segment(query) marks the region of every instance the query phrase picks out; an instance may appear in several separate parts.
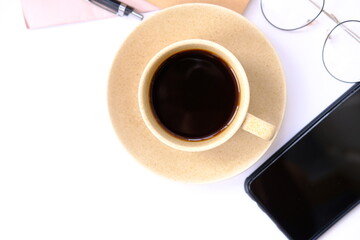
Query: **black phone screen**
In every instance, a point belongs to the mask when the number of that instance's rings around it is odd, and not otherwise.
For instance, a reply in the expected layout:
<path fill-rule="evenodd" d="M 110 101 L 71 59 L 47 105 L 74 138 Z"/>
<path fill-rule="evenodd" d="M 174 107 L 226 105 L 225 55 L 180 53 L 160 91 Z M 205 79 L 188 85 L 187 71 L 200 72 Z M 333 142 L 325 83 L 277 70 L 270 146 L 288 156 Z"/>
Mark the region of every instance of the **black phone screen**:
<path fill-rule="evenodd" d="M 317 237 L 347 212 L 360 203 L 360 91 L 356 91 L 332 111 L 326 114 L 295 141 L 269 164 L 256 174 L 247 180 L 247 190 L 259 205 L 288 237 L 292 239 L 311 239 Z"/>

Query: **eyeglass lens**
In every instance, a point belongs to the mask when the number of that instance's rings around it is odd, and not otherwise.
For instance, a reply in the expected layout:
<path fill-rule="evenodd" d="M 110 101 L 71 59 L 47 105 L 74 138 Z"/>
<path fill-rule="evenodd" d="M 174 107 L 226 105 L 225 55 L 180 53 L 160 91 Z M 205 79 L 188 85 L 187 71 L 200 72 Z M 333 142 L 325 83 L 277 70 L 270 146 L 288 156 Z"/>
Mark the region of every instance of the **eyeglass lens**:
<path fill-rule="evenodd" d="M 324 65 L 327 70 L 332 76 L 341 81 L 348 82 L 360 82 L 360 21 L 356 20 L 350 20 L 339 24 L 331 31 L 325 41 L 322 54 Z"/>
<path fill-rule="evenodd" d="M 323 8 L 324 4 L 324 0 L 261 0 L 261 9 L 263 14 L 267 21 L 275 27 L 284 30 L 295 30 L 303 27 L 309 24 L 317 18 L 320 14 Z"/>

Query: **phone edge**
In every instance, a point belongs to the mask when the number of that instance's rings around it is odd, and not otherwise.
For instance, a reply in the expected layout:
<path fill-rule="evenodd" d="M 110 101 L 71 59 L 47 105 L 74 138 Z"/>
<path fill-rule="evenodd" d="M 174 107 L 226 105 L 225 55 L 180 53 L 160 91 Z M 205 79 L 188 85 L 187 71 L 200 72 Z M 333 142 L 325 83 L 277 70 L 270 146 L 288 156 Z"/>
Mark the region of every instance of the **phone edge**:
<path fill-rule="evenodd" d="M 324 110 L 319 114 L 280 148 L 253 172 L 246 178 L 244 184 L 245 192 L 249 195 L 252 200 L 256 202 L 258 206 L 276 225 L 287 238 L 292 239 L 292 236 L 283 229 L 281 225 L 275 220 L 273 216 L 266 212 L 264 207 L 259 201 L 256 197 L 251 190 L 251 185 L 254 180 L 264 171 L 269 167 L 280 157 L 284 154 L 303 137 L 315 127 L 323 120 L 332 112 L 355 93 L 360 90 L 360 82 L 356 83 L 338 98 L 333 102 Z M 351 206 L 341 213 L 335 220 L 328 224 L 320 231 L 310 238 L 315 239 L 319 237 L 332 226 L 356 206 L 356 205 Z"/>

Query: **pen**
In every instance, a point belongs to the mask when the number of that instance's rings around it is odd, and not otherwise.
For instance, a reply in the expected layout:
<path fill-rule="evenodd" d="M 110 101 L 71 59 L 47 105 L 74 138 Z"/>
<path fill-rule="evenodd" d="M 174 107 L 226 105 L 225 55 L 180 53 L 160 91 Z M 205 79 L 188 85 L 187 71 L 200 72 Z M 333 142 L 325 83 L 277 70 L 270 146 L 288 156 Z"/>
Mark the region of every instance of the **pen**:
<path fill-rule="evenodd" d="M 125 16 L 132 15 L 140 19 L 141 20 L 143 19 L 143 15 L 135 11 L 134 8 L 131 7 L 121 2 L 114 0 L 87 0 L 90 2 L 102 8 L 115 14 L 119 16 Z"/>

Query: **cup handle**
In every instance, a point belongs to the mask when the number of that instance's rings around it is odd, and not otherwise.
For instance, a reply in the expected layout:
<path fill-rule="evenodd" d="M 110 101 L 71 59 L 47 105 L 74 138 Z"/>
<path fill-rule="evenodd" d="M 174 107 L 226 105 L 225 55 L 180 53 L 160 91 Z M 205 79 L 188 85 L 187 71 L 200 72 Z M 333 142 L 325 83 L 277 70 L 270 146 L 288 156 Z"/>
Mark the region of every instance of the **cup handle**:
<path fill-rule="evenodd" d="M 249 113 L 248 112 L 242 125 L 241 128 L 246 131 L 256 136 L 268 141 L 272 139 L 274 135 L 276 130 L 275 126 L 253 115 Z"/>

